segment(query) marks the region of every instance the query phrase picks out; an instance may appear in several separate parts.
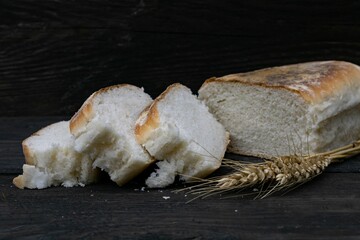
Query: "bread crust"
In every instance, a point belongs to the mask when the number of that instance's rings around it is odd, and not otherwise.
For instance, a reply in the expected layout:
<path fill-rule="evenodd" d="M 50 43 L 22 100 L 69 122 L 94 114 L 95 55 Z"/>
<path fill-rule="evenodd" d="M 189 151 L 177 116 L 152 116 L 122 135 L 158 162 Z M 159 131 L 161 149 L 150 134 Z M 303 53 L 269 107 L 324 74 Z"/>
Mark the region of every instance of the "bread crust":
<path fill-rule="evenodd" d="M 140 115 L 137 121 L 136 120 L 135 131 L 136 141 L 140 144 L 144 144 L 147 140 L 151 134 L 160 124 L 160 119 L 158 111 L 158 103 L 165 98 L 168 93 L 174 89 L 177 88 L 184 87 L 179 83 L 175 83 L 169 86 L 168 86 L 166 90 L 159 95 L 148 107 L 144 109 L 142 113 Z"/>
<path fill-rule="evenodd" d="M 157 108 L 157 104 L 152 106 L 150 105 L 141 113 L 135 126 L 135 134 L 136 140 L 138 144 L 142 144 L 145 143 L 148 138 L 153 130 L 157 128 L 159 125 L 159 121 L 160 121 L 158 112 Z M 143 124 L 138 123 L 143 121 Z"/>
<path fill-rule="evenodd" d="M 33 137 L 42 135 L 42 132 L 47 130 L 47 129 L 52 127 L 52 126 L 57 123 L 52 123 L 54 124 L 51 124 L 42 128 L 29 136 L 29 137 L 22 141 L 22 146 L 23 152 L 25 159 L 25 163 L 29 165 L 35 165 L 35 159 L 33 154 L 27 143 L 30 139 L 31 138 Z"/>
<path fill-rule="evenodd" d="M 75 114 L 71 119 L 69 124 L 70 130 L 70 131 L 73 135 L 77 135 L 81 130 L 83 127 L 87 125 L 90 120 L 94 117 L 93 102 L 95 98 L 99 95 L 111 90 L 118 88 L 129 87 L 133 87 L 138 88 L 134 86 L 129 84 L 119 84 L 117 85 L 110 86 L 108 87 L 102 88 L 95 92 L 85 101 L 81 107 Z"/>
<path fill-rule="evenodd" d="M 25 159 L 25 163 L 29 165 L 35 165 L 35 161 L 32 153 L 30 149 L 27 145 L 25 141 L 25 139 L 22 143 L 23 154 L 24 154 Z"/>
<path fill-rule="evenodd" d="M 85 126 L 92 118 L 94 114 L 93 109 L 93 100 L 96 95 L 94 92 L 84 103 L 81 107 L 70 120 L 69 124 L 70 132 L 75 135 L 80 131 L 81 127 Z"/>
<path fill-rule="evenodd" d="M 310 62 L 263 69 L 245 73 L 232 74 L 217 78 L 213 77 L 205 81 L 200 90 L 212 83 L 238 83 L 246 85 L 254 85 L 269 88 L 278 88 L 293 92 L 301 96 L 306 102 L 317 103 L 323 101 L 330 96 L 347 91 L 347 89 L 360 86 L 360 67 L 352 63 L 341 61 L 319 61 L 317 62 Z"/>
<path fill-rule="evenodd" d="M 20 175 L 18 176 L 13 179 L 13 183 L 16 187 L 20 189 L 24 189 L 25 185 L 25 184 L 24 180 L 23 175 Z"/>

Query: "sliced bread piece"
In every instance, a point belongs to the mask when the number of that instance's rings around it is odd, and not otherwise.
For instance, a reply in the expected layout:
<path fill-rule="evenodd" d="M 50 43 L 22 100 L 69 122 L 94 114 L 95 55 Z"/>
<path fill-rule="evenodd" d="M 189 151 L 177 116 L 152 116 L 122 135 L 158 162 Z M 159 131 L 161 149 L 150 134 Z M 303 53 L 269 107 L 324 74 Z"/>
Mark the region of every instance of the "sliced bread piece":
<path fill-rule="evenodd" d="M 91 159 L 85 154 L 79 153 L 74 150 L 74 139 L 69 130 L 69 121 L 62 121 L 50 125 L 38 131 L 28 138 L 24 140 L 22 144 L 26 162 L 23 166 L 23 174 L 13 179 L 13 183 L 19 188 L 41 189 L 46 187 L 62 185 L 66 187 L 71 187 L 91 183 L 97 180 L 98 173 L 97 169 L 93 169 Z"/>
<path fill-rule="evenodd" d="M 230 133 L 230 140 L 229 151 L 234 153 L 264 157 L 272 157 L 293 154 L 303 155 L 322 152 L 348 144 L 360 138 L 360 68 L 352 63 L 337 61 L 324 61 L 298 64 L 264 69 L 246 73 L 233 74 L 218 78 L 212 78 L 206 81 L 199 91 L 199 96 L 208 106 L 211 111 Z"/>
<path fill-rule="evenodd" d="M 75 149 L 80 152 L 88 153 L 94 161 L 93 166 L 98 167 L 108 172 L 112 180 L 120 186 L 124 184 L 140 173 L 150 164 L 155 160 L 136 142 L 134 132 L 135 122 L 139 115 L 152 101 L 151 97 L 138 87 L 126 84 L 122 84 L 101 89 L 90 96 L 85 102 L 80 109 L 72 118 L 70 122 L 71 133 L 75 136 Z"/>
<path fill-rule="evenodd" d="M 190 180 L 195 177 L 200 178 L 205 177 L 220 167 L 228 142 L 228 134 L 223 127 L 208 111 L 207 107 L 196 98 L 187 87 L 180 84 L 173 84 L 166 89 L 141 115 L 137 121 L 135 130 L 137 142 L 144 146 L 150 154 L 159 160 L 164 160 L 157 163 L 158 169 L 146 180 L 146 184 L 150 187 L 165 187 L 173 183 L 177 174 L 184 180 Z"/>

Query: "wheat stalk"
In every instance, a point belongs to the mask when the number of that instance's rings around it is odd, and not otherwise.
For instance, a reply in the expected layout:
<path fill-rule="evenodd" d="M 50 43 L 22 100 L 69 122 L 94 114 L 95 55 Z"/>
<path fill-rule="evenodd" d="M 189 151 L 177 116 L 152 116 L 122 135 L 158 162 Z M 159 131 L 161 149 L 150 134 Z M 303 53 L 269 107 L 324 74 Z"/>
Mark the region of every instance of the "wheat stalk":
<path fill-rule="evenodd" d="M 291 156 L 285 156 L 279 157 L 259 163 L 244 163 L 229 159 L 223 159 L 223 165 L 231 168 L 233 172 L 225 175 L 207 179 L 196 179 L 198 184 L 189 188 L 189 193 L 198 194 L 197 198 L 202 197 L 202 198 L 210 196 L 214 194 L 232 191 L 248 189 L 259 186 L 262 188 L 257 196 L 263 198 L 273 193 L 285 189 L 290 189 L 306 182 L 321 174 L 328 165 L 341 159 L 348 158 L 360 153 L 360 140 L 351 144 L 327 152 L 306 156 L 295 155 Z"/>

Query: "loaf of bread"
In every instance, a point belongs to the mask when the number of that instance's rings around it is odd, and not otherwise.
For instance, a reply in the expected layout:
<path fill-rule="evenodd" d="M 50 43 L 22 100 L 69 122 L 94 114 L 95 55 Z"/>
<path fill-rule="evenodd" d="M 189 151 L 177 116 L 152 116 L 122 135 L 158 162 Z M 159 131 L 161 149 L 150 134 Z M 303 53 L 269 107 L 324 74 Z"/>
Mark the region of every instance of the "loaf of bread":
<path fill-rule="evenodd" d="M 207 107 L 194 96 L 188 88 L 180 84 L 172 84 L 160 95 L 153 102 L 141 115 L 137 121 L 135 130 L 138 143 L 145 147 L 148 152 L 157 159 L 160 160 L 157 164 L 158 168 L 146 181 L 147 186 L 154 188 L 166 187 L 174 182 L 176 175 L 180 175 L 180 179 L 187 181 L 197 177 L 200 178 L 205 177 L 220 167 L 228 142 L 228 134 L 223 127 L 208 111 Z"/>
<path fill-rule="evenodd" d="M 70 122 L 70 128 L 71 132 L 75 137 L 75 149 L 79 152 L 88 153 L 93 161 L 93 166 L 101 169 L 107 172 L 110 176 L 112 180 L 120 186 L 124 184 L 143 171 L 143 170 L 155 160 L 136 142 L 134 130 L 136 120 L 145 107 L 149 105 L 152 101 L 151 97 L 138 87 L 126 84 L 122 84 L 101 89 L 90 96 L 84 103 L 81 108 L 72 118 Z"/>
<path fill-rule="evenodd" d="M 211 111 L 230 133 L 230 144 L 228 150 L 235 153 L 264 157 L 270 157 L 293 154 L 302 155 L 323 152 L 352 142 L 360 138 L 360 68 L 352 63 L 338 61 L 325 61 L 321 62 L 312 62 L 264 69 L 246 73 L 233 74 L 217 78 L 212 78 L 206 81 L 199 91 L 199 98 L 205 102 Z"/>
<path fill-rule="evenodd" d="M 22 142 L 26 163 L 23 167 L 23 174 L 13 179 L 14 184 L 20 188 L 43 188 L 60 185 L 68 187 L 87 184 L 96 181 L 98 177 L 97 167 L 109 173 L 112 180 L 121 186 L 140 173 L 157 159 L 157 168 L 145 182 L 150 187 L 165 187 L 173 183 L 177 175 L 184 181 L 205 177 L 220 167 L 226 149 L 234 153 L 270 158 L 286 155 L 307 155 L 327 151 L 360 139 L 360 67 L 347 62 L 335 61 L 323 61 L 298 64 L 264 69 L 246 73 L 233 74 L 217 78 L 208 79 L 199 90 L 199 99 L 191 93 L 190 89 L 180 84 L 173 84 L 154 100 L 140 88 L 126 84 L 117 85 L 101 89 L 90 96 L 69 122 L 65 121 L 53 124 L 37 132 Z"/>
<path fill-rule="evenodd" d="M 92 167 L 92 162 L 88 155 L 74 151 L 74 139 L 69 130 L 69 121 L 62 121 L 50 125 L 42 129 L 23 141 L 22 145 L 26 162 L 23 166 L 23 174 L 13 179 L 13 183 L 19 188 L 41 189 L 46 187 L 62 185 L 66 187 L 71 187 L 79 185 L 84 185 L 96 181 L 98 176 L 98 171 Z"/>

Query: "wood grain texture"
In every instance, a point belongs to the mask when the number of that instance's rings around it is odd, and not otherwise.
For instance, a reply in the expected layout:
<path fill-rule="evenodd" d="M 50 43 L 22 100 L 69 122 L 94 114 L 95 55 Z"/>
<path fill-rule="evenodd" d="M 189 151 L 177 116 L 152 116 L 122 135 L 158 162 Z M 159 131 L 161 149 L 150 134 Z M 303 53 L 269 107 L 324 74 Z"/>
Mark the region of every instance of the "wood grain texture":
<path fill-rule="evenodd" d="M 360 20 L 358 16 L 360 5 L 358 1 L 279 1 L 271 3 L 264 0 L 258 0 L 249 2 L 229 1 L 163 1 L 131 0 L 115 2 L 111 1 L 9 1 L 0 1 L 0 102 L 0 112 L 2 116 L 57 115 L 72 115 L 91 93 L 101 87 L 125 82 L 144 87 L 154 98 L 171 83 L 182 82 L 196 91 L 206 78 L 230 73 L 247 71 L 265 67 L 307 61 L 333 59 L 345 60 L 360 64 Z"/>
<path fill-rule="evenodd" d="M 360 191 L 356 186 L 359 180 L 359 174 L 328 173 L 315 180 L 307 186 L 302 187 L 285 196 L 274 196 L 265 200 L 257 201 L 250 198 L 240 198 L 222 199 L 218 196 L 203 200 L 198 200 L 188 204 L 185 202 L 191 197 L 183 194 L 173 194 L 172 189 L 143 191 L 137 190 L 143 185 L 132 185 L 124 188 L 120 188 L 110 182 L 80 188 L 52 188 L 45 190 L 19 190 L 9 184 L 13 176 L 0 176 L 0 226 L 7 226 L 0 228 L 0 238 L 53 239 L 94 239 L 98 238 L 113 239 L 255 239 L 259 238 L 278 239 L 357 239 L 360 233 L 360 208 L 358 202 Z M 165 201 L 164 196 L 171 197 Z"/>

